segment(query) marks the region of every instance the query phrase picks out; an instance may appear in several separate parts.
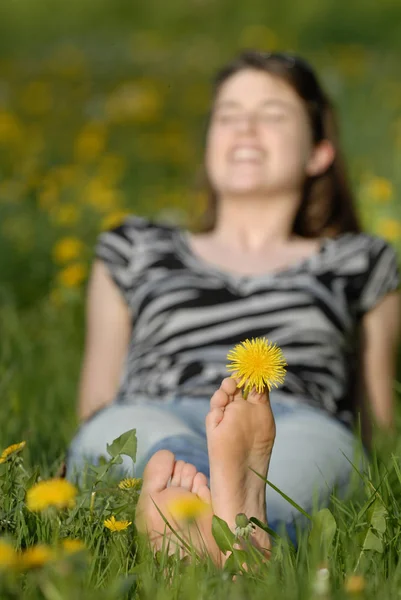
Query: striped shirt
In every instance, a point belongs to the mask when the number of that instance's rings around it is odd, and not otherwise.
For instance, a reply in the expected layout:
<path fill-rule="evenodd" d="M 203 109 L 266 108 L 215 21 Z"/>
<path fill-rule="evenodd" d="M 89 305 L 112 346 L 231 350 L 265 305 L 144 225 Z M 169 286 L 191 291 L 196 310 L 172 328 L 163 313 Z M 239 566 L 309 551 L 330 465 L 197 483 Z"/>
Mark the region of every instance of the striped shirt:
<path fill-rule="evenodd" d="M 206 262 L 192 251 L 186 232 L 175 227 L 156 224 L 146 219 L 132 216 L 127 218 L 121 226 L 100 235 L 95 254 L 104 262 L 131 310 L 133 327 L 117 401 L 132 402 L 139 396 L 161 399 L 177 396 L 210 396 L 227 375 L 227 353 L 236 344 L 248 338 L 266 337 L 281 348 L 288 365 L 285 381 L 280 389 L 281 393 L 325 410 L 343 421 L 350 421 L 352 409 L 351 387 L 357 364 L 357 333 L 361 317 L 387 293 L 399 288 L 400 278 L 396 255 L 392 247 L 381 238 L 367 234 L 344 233 L 334 238 L 324 238 L 317 253 L 287 268 L 259 276 L 241 276 L 226 272 Z"/>

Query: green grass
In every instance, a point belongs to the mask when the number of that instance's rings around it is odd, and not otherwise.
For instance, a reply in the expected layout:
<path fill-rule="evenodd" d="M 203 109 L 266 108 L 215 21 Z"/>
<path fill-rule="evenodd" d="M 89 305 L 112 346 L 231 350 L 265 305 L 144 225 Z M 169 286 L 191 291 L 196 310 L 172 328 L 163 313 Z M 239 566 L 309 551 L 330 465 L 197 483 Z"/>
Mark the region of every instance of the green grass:
<path fill-rule="evenodd" d="M 0 534 L 22 549 L 42 541 L 56 547 L 59 538 L 72 537 L 84 540 L 88 553 L 58 560 L 42 569 L 18 574 L 0 573 L 0 600 L 26 598 L 51 600 L 128 598 L 161 599 L 210 598 L 297 599 L 318 597 L 313 588 L 317 568 L 327 561 L 332 585 L 328 598 L 345 598 L 344 579 L 354 572 L 363 575 L 367 583 L 362 598 L 399 598 L 400 578 L 401 441 L 378 438 L 370 471 L 347 503 L 332 497 L 330 512 L 314 516 L 313 533 L 303 532 L 297 552 L 283 539 L 278 539 L 269 565 L 240 574 L 233 583 L 230 572 L 218 570 L 210 561 L 194 559 L 188 564 L 161 555 L 154 560 L 146 547 L 141 548 L 133 527 L 117 535 L 105 530 L 103 520 L 112 513 L 134 521 L 136 496 L 119 491 L 113 482 L 101 482 L 91 510 L 92 488 L 81 489 L 75 509 L 40 517 L 25 509 L 25 491 L 38 479 L 57 475 L 78 424 L 75 411 L 77 386 L 83 345 L 85 279 L 68 286 L 62 276 L 69 263 L 89 266 L 102 222 L 123 210 L 185 222 L 200 213 L 203 199 L 192 192 L 196 169 L 201 161 L 202 133 L 209 100 L 209 81 L 215 69 L 244 45 L 299 51 L 313 62 L 339 110 L 344 144 L 361 215 L 368 230 L 388 238 L 401 254 L 400 191 L 401 126 L 400 7 L 398 0 L 345 2 L 340 0 L 270 3 L 251 0 L 245 5 L 229 0 L 161 3 L 151 0 L 139 6 L 127 0 L 49 1 L 14 0 L 0 5 L 0 447 L 26 439 L 24 454 L 0 466 Z M 54 259 L 54 245 L 60 240 L 72 237 L 83 242 L 81 255 L 61 263 Z M 102 124 L 95 152 L 77 151 L 81 137 L 93 122 Z M 127 92 L 134 110 L 127 114 L 120 105 Z"/>

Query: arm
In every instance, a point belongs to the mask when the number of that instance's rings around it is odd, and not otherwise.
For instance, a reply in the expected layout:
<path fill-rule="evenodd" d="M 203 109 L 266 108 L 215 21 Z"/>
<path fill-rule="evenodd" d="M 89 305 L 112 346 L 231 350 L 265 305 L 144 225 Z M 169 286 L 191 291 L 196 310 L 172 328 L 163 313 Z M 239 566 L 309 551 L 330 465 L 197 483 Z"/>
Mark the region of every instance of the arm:
<path fill-rule="evenodd" d="M 400 331 L 400 293 L 393 292 L 386 295 L 381 302 L 363 316 L 363 330 L 364 344 L 362 358 L 362 364 L 364 385 L 370 410 L 374 421 L 383 429 L 391 430 L 394 426 L 394 395 L 393 383 L 396 376 L 396 357 Z"/>
<path fill-rule="evenodd" d="M 131 316 L 128 308 L 117 287 L 111 278 L 103 262 L 96 260 L 94 264 L 88 289 L 87 302 L 87 318 L 85 347 L 79 389 L 79 417 L 83 420 L 88 418 L 93 412 L 110 403 L 114 399 L 118 386 L 127 349 L 131 327 Z"/>

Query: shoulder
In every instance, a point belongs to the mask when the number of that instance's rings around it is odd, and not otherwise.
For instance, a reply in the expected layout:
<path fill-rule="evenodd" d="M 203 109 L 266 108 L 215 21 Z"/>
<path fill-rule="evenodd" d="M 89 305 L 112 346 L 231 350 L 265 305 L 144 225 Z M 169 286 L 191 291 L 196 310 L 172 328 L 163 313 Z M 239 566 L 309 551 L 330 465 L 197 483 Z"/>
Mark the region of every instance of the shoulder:
<path fill-rule="evenodd" d="M 99 242 L 108 245 L 117 245 L 134 248 L 146 244 L 151 244 L 164 239 L 171 237 L 175 227 L 158 223 L 147 218 L 134 215 L 129 215 L 118 225 L 101 233 L 99 237 Z"/>
<path fill-rule="evenodd" d="M 366 232 L 356 233 L 348 232 L 329 239 L 327 243 L 327 261 L 337 272 L 350 275 L 358 275 L 369 272 L 380 262 L 383 266 L 388 263 L 393 265 L 397 263 L 397 255 L 393 246 L 382 237 Z"/>

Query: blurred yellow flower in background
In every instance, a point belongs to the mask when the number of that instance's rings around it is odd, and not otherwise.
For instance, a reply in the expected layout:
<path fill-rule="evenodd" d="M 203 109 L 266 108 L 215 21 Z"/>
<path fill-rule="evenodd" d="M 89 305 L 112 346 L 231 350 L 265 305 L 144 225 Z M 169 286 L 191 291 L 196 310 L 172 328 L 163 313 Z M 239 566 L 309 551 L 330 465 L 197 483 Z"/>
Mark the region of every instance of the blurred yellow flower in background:
<path fill-rule="evenodd" d="M 35 512 L 44 510 L 50 507 L 63 508 L 70 508 L 74 506 L 77 493 L 77 488 L 66 479 L 58 478 L 48 479 L 37 483 L 28 490 L 26 496 L 26 505 L 29 510 Z"/>
<path fill-rule="evenodd" d="M 54 223 L 61 226 L 70 226 L 75 225 L 78 221 L 81 215 L 81 211 L 79 207 L 72 203 L 65 203 L 54 206 L 51 211 L 51 217 Z"/>
<path fill-rule="evenodd" d="M 8 568 L 16 566 L 18 556 L 14 548 L 10 543 L 3 539 L 0 539 L 0 570 L 4 570 Z"/>
<path fill-rule="evenodd" d="M 376 233 L 391 242 L 396 242 L 401 240 L 401 221 L 394 219 L 390 218 L 380 219 L 376 226 Z"/>
<path fill-rule="evenodd" d="M 159 87 L 156 82 L 150 79 L 139 79 L 132 81 L 127 81 L 120 84 L 109 96 L 106 102 L 105 110 L 108 120 L 115 123 L 134 122 L 152 122 L 156 120 L 160 117 L 163 106 L 163 102 Z"/>
<path fill-rule="evenodd" d="M 120 521 L 115 519 L 114 515 L 104 521 L 104 526 L 110 530 L 110 531 L 117 532 L 123 531 L 127 529 L 127 528 L 133 523 L 127 520 L 122 520 Z"/>
<path fill-rule="evenodd" d="M 100 226 L 101 230 L 106 230 L 111 229 L 120 225 L 124 221 L 126 217 L 133 213 L 126 211 L 115 211 L 105 216 L 102 220 Z"/>
<path fill-rule="evenodd" d="M 24 131 L 23 126 L 21 122 L 16 115 L 10 112 L 0 109 L 0 146 L 3 145 L 5 146 L 11 144 L 18 145 L 23 142 L 24 135 Z"/>
<path fill-rule="evenodd" d="M 3 450 L 0 456 L 0 464 L 5 463 L 8 458 L 14 454 L 18 453 L 24 449 L 26 445 L 26 441 L 22 441 L 22 442 L 10 445 L 10 446 Z"/>
<path fill-rule="evenodd" d="M 56 555 L 53 549 L 49 546 L 45 544 L 38 544 L 23 551 L 20 555 L 19 562 L 19 566 L 23 569 L 30 569 L 39 568 L 45 565 L 55 559 Z"/>
<path fill-rule="evenodd" d="M 66 237 L 59 240 L 54 246 L 52 252 L 53 259 L 56 264 L 64 264 L 71 261 L 75 260 L 81 256 L 83 252 L 85 247 L 81 240 L 77 238 L 73 237 Z"/>
<path fill-rule="evenodd" d="M 75 141 L 74 148 L 74 157 L 76 161 L 85 163 L 86 162 L 91 162 L 99 157 L 103 152 L 106 146 L 106 128 L 104 124 L 100 123 L 91 123 L 86 125 L 82 131 L 78 135 Z"/>
<path fill-rule="evenodd" d="M 85 279 L 87 275 L 87 267 L 84 263 L 77 262 L 66 267 L 57 274 L 57 279 L 60 285 L 67 288 L 75 288 L 81 285 Z"/>
<path fill-rule="evenodd" d="M 54 103 L 52 87 L 47 81 L 31 81 L 22 89 L 20 99 L 20 105 L 25 112 L 30 115 L 41 116 L 51 111 Z"/>
<path fill-rule="evenodd" d="M 126 168 L 126 160 L 120 155 L 111 153 L 107 153 L 100 157 L 98 167 L 98 176 L 106 186 L 113 186 L 119 183 L 125 172 Z"/>
<path fill-rule="evenodd" d="M 388 202 L 393 196 L 393 185 L 391 181 L 385 178 L 381 177 L 370 177 L 366 182 L 363 187 L 363 194 L 367 195 L 371 198 L 376 201 L 383 202 Z"/>
<path fill-rule="evenodd" d="M 86 546 L 85 546 L 84 542 L 78 539 L 70 539 L 69 538 L 61 540 L 61 545 L 64 551 L 68 554 L 74 554 L 86 550 Z"/>

